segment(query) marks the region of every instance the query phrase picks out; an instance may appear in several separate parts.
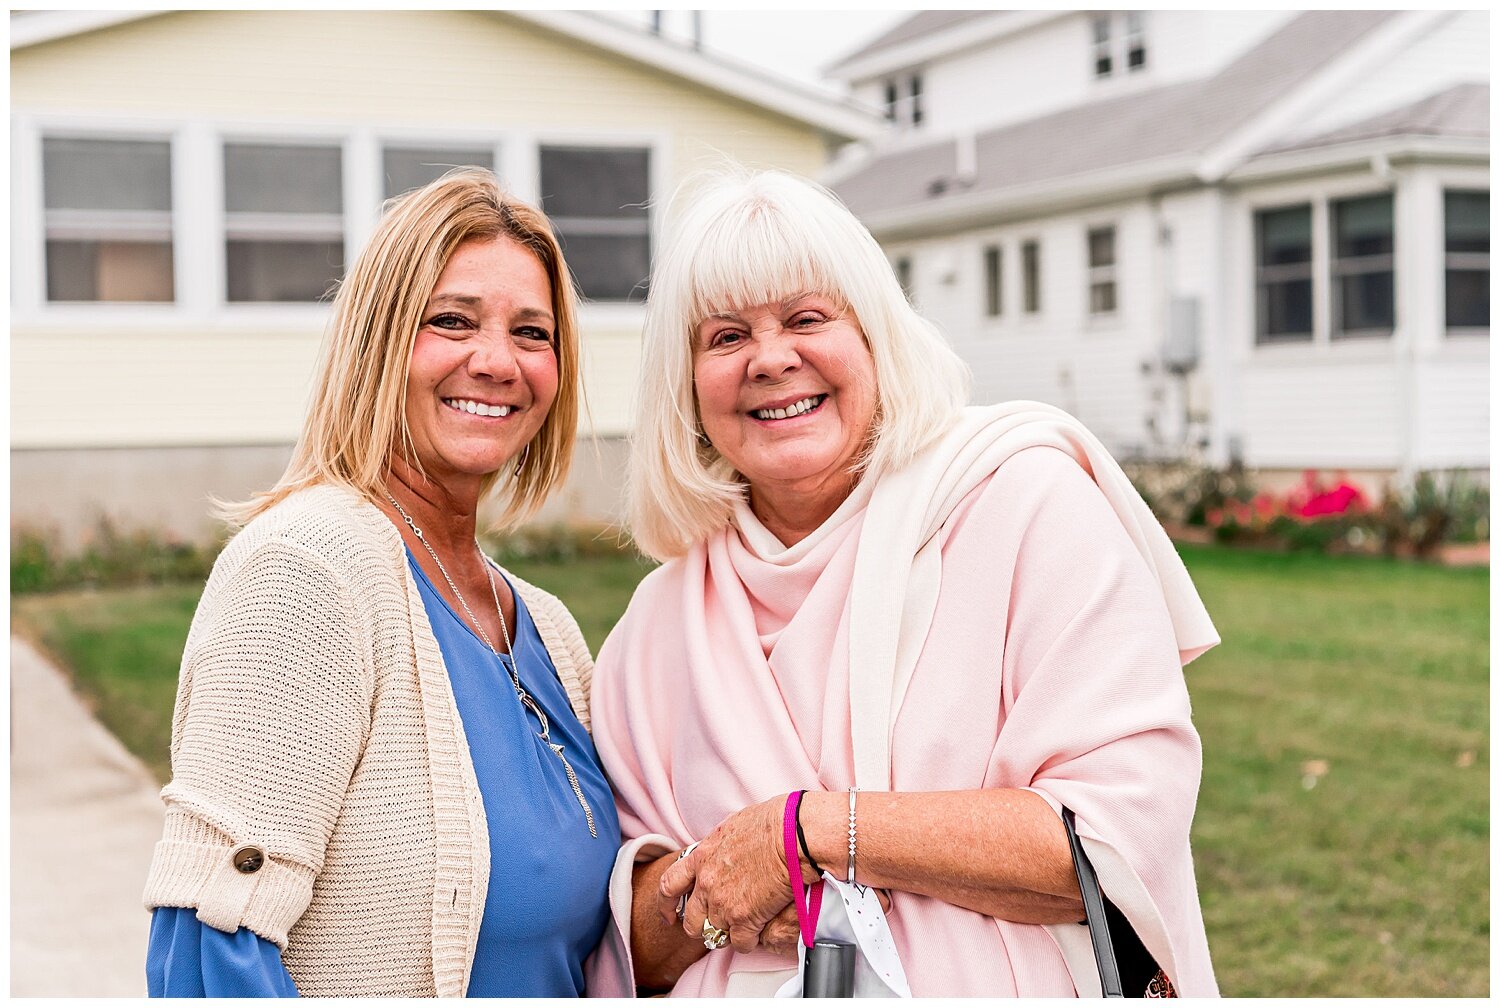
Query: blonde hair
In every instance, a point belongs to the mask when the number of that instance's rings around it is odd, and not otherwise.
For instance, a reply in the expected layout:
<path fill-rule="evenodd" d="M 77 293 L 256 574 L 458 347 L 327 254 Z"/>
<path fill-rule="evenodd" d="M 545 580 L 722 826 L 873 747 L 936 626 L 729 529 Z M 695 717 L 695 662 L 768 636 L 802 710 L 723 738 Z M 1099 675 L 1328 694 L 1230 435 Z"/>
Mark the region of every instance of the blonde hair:
<path fill-rule="evenodd" d="M 696 409 L 691 341 L 697 325 L 709 315 L 814 292 L 833 297 L 852 313 L 872 353 L 877 382 L 875 423 L 868 446 L 854 466 L 867 480 L 899 468 L 955 421 L 968 396 L 969 372 L 934 325 L 914 312 L 880 247 L 866 229 L 827 189 L 787 172 L 720 169 L 684 184 L 672 201 L 677 217 L 654 267 L 645 325 L 641 383 L 627 485 L 627 522 L 640 550 L 661 561 L 678 556 L 728 523 L 747 483 L 704 437 Z"/>
<path fill-rule="evenodd" d="M 500 527 L 512 527 L 533 514 L 565 478 L 572 459 L 580 399 L 577 296 L 551 224 L 542 212 L 505 194 L 490 170 L 457 169 L 424 187 L 389 201 L 375 232 L 339 286 L 313 382 L 314 390 L 303 428 L 288 467 L 276 485 L 242 503 L 216 503 L 219 517 L 240 526 L 298 490 L 321 484 L 346 485 L 372 500 L 382 499 L 387 462 L 398 445 L 411 464 L 418 465 L 406 419 L 406 388 L 412 349 L 426 303 L 451 255 L 464 241 L 510 238 L 533 252 L 546 271 L 551 285 L 559 379 L 557 395 L 539 432 L 527 446 L 518 469 L 491 474 L 483 483 L 482 499 L 502 484 L 506 490 Z"/>

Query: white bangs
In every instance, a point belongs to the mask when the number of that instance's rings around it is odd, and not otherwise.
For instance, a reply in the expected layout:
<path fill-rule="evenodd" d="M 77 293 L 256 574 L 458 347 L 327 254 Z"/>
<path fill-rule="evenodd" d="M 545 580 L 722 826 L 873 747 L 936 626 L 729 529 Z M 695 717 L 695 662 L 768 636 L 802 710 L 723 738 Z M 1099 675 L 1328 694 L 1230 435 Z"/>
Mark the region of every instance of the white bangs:
<path fill-rule="evenodd" d="M 847 299 L 832 267 L 832 247 L 814 221 L 797 225 L 788 219 L 784 209 L 752 196 L 726 212 L 705 229 L 695 248 L 682 250 L 688 271 L 685 277 L 687 325 L 690 329 L 709 316 L 763 304 L 775 304 L 802 294 L 817 293 L 833 297 L 842 304 Z"/>

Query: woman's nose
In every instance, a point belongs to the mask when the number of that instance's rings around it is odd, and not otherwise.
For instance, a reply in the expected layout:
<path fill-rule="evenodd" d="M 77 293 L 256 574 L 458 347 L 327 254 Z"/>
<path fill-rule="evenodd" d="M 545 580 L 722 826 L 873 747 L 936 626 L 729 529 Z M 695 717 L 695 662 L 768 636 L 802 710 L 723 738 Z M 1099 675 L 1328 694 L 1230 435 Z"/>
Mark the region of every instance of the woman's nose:
<path fill-rule="evenodd" d="M 499 381 L 509 380 L 518 376 L 519 370 L 516 348 L 508 333 L 500 332 L 480 333 L 467 363 L 469 373 L 475 377 L 484 377 Z"/>
<path fill-rule="evenodd" d="M 800 363 L 800 355 L 797 350 L 796 337 L 782 332 L 763 336 L 754 342 L 755 351 L 751 363 L 751 373 L 753 377 L 775 379 L 796 368 Z"/>

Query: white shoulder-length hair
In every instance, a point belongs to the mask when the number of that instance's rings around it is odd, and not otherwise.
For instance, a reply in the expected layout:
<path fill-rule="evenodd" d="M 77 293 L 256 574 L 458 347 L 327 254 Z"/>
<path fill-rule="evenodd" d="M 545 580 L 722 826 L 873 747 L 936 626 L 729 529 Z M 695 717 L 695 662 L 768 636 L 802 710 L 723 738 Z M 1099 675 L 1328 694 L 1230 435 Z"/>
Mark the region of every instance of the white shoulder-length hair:
<path fill-rule="evenodd" d="M 747 483 L 704 437 L 695 398 L 692 341 L 697 325 L 710 315 L 809 293 L 831 296 L 852 313 L 872 354 L 878 389 L 874 427 L 867 447 L 852 467 L 864 479 L 876 478 L 909 462 L 920 449 L 951 426 L 968 397 L 969 371 L 934 325 L 913 311 L 884 253 L 865 227 L 826 189 L 788 172 L 720 169 L 684 183 L 672 200 L 668 236 L 654 265 L 644 331 L 642 378 L 627 481 L 627 522 L 634 541 L 644 553 L 662 561 L 681 555 L 728 523 Z"/>

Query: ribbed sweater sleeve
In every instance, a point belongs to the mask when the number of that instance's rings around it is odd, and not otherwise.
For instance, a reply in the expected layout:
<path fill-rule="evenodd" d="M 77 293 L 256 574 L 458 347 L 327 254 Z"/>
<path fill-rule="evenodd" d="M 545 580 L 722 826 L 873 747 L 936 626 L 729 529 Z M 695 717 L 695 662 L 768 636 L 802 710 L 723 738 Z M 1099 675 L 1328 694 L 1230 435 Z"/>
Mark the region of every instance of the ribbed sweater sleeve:
<path fill-rule="evenodd" d="M 369 651 L 371 636 L 346 584 L 309 548 L 274 537 L 226 560 L 209 584 L 185 650 L 173 727 L 173 780 L 162 793 L 167 806 L 164 839 L 157 845 L 145 895 L 146 906 L 196 907 L 199 920 L 224 932 L 245 926 L 284 950 L 288 931 L 306 909 L 350 781 L 363 752 L 370 725 L 373 681 Z M 238 868 L 233 853 L 249 844 L 265 854 L 255 871 L 243 871 L 256 859 L 242 857 Z"/>

